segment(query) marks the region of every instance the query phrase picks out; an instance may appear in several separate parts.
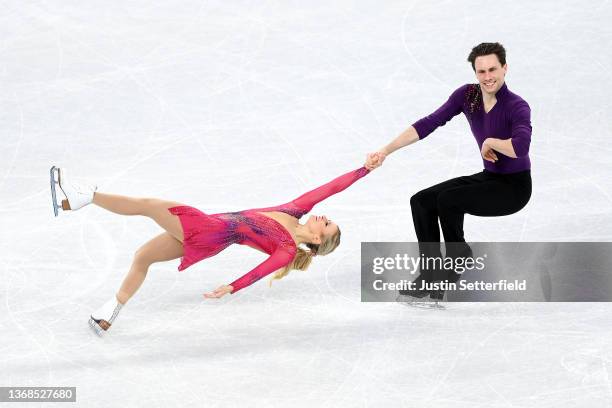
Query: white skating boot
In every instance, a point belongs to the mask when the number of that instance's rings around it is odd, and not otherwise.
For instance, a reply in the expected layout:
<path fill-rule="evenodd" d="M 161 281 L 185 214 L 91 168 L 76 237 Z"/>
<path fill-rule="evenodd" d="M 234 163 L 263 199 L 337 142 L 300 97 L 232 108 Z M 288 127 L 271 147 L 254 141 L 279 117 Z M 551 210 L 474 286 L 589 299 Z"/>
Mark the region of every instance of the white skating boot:
<path fill-rule="evenodd" d="M 113 298 L 108 301 L 100 308 L 91 314 L 89 321 L 90 326 L 99 336 L 103 336 L 110 328 L 117 317 L 124 304 L 119 303 L 114 295 Z"/>
<path fill-rule="evenodd" d="M 61 208 L 65 211 L 72 210 L 77 210 L 89 204 L 93 201 L 94 193 L 97 189 L 97 185 L 80 185 L 72 183 L 67 177 L 66 170 L 64 169 L 53 166 L 50 171 L 51 190 L 54 212 L 55 216 L 58 216 L 58 211 L 60 205 L 57 201 L 57 195 L 56 186 L 57 184 L 66 198 L 61 201 Z"/>

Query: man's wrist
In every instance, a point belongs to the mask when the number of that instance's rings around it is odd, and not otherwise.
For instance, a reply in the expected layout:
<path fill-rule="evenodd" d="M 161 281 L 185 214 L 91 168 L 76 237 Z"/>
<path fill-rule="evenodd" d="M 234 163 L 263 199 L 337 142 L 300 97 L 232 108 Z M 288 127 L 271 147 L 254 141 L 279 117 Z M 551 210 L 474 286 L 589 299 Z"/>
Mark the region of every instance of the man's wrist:
<path fill-rule="evenodd" d="M 486 144 L 491 147 L 494 148 L 494 145 L 495 147 L 498 140 L 498 139 L 490 137 L 486 139 L 485 138 L 484 144 Z"/>

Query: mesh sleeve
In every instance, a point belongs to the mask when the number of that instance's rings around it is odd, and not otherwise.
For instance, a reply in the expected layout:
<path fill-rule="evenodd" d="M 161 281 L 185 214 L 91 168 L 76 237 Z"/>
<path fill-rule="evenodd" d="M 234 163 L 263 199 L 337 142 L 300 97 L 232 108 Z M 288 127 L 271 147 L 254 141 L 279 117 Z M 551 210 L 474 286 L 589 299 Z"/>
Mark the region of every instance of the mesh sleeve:
<path fill-rule="evenodd" d="M 233 288 L 232 294 L 250 285 L 273 272 L 284 267 L 292 262 L 294 258 L 294 254 L 283 248 L 279 248 L 268 258 L 263 262 L 243 276 L 230 284 Z"/>
<path fill-rule="evenodd" d="M 329 182 L 300 196 L 291 202 L 297 208 L 304 214 L 310 211 L 315 205 L 331 196 L 344 190 L 369 173 L 369 171 L 364 166 L 336 178 Z"/>

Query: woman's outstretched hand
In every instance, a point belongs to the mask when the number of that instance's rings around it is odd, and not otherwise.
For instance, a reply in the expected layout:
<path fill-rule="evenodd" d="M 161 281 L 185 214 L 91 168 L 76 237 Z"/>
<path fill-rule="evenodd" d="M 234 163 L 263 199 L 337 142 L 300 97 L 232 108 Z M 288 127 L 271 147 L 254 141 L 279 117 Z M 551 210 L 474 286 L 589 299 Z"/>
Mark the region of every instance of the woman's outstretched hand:
<path fill-rule="evenodd" d="M 384 161 L 386 157 L 386 154 L 380 151 L 372 153 L 368 153 L 366 157 L 366 161 L 364 165 L 369 171 L 376 169 L 376 168 L 381 166 Z"/>
<path fill-rule="evenodd" d="M 218 288 L 212 292 L 206 293 L 204 295 L 205 298 L 220 298 L 226 294 L 232 292 L 234 288 L 230 285 L 223 285 Z"/>

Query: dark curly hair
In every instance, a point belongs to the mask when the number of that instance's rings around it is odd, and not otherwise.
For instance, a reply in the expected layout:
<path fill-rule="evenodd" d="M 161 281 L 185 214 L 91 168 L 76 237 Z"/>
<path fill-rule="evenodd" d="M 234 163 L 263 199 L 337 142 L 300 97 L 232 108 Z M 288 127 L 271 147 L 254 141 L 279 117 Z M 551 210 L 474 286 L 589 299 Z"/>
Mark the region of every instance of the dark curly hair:
<path fill-rule="evenodd" d="M 506 63 L 506 51 L 502 44 L 497 42 L 493 43 L 482 43 L 474 47 L 471 51 L 467 59 L 471 64 L 475 72 L 475 59 L 480 56 L 495 54 L 503 67 Z"/>

